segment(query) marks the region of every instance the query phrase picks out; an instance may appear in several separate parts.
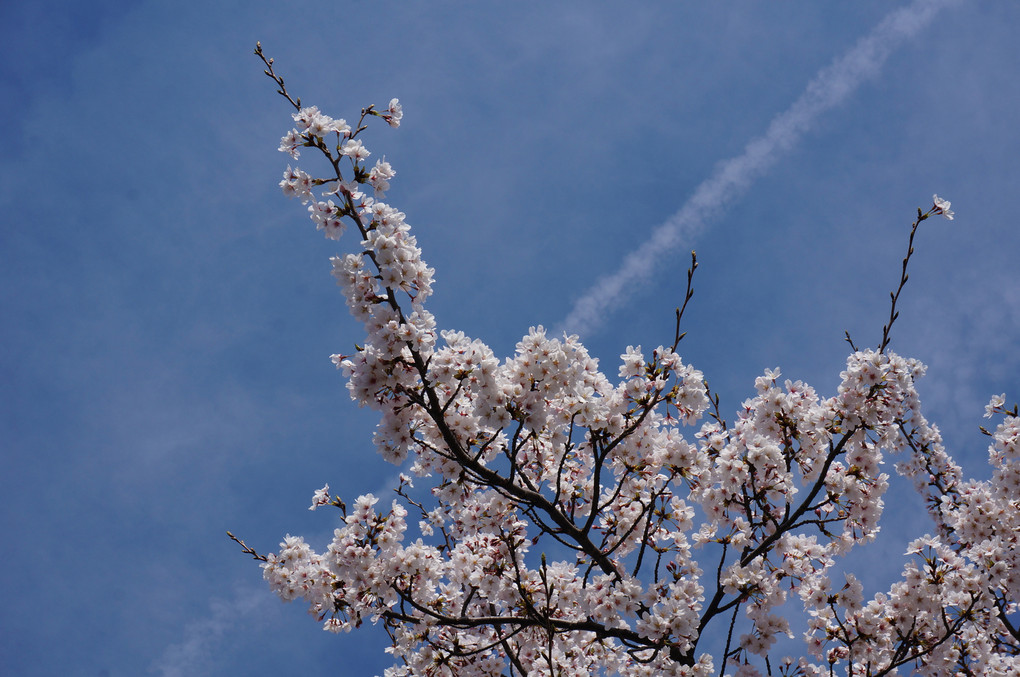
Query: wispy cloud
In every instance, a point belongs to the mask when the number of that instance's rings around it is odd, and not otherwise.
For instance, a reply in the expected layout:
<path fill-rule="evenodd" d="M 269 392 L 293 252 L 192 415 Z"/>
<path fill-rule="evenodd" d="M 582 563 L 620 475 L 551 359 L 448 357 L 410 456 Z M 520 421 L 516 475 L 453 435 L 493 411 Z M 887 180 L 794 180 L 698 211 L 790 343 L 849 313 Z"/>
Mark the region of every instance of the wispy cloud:
<path fill-rule="evenodd" d="M 852 48 L 818 73 L 798 99 L 786 110 L 775 117 L 764 134 L 750 141 L 741 154 L 718 165 L 714 173 L 697 187 L 689 200 L 664 223 L 654 230 L 650 238 L 628 255 L 616 272 L 600 279 L 589 291 L 576 301 L 573 308 L 558 328 L 583 334 L 595 330 L 601 325 L 609 311 L 619 306 L 654 273 L 664 259 L 683 243 L 689 244 L 709 220 L 742 195 L 753 182 L 788 152 L 823 113 L 844 101 L 866 80 L 876 75 L 895 48 L 927 27 L 940 11 L 958 0 L 916 0 L 908 6 L 892 12 Z"/>
<path fill-rule="evenodd" d="M 165 677 L 183 677 L 187 675 L 207 674 L 211 672 L 224 643 L 228 635 L 243 625 L 245 619 L 252 617 L 261 606 L 265 606 L 272 598 L 262 590 L 242 590 L 238 589 L 231 600 L 215 599 L 210 602 L 208 616 L 190 622 L 184 629 L 182 641 L 168 647 L 159 659 L 151 665 L 150 672 Z"/>

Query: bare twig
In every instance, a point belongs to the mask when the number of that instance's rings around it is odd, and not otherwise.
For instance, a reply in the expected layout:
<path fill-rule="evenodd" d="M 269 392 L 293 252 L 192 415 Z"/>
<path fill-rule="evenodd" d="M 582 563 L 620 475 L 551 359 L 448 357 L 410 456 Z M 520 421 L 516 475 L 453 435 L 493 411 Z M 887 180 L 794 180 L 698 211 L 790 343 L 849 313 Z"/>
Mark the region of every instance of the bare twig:
<path fill-rule="evenodd" d="M 692 285 L 693 275 L 698 266 L 696 253 L 693 249 L 691 252 L 691 265 L 687 273 L 687 283 L 685 297 L 682 306 L 677 308 L 675 312 L 676 319 L 675 338 L 672 348 L 675 351 L 679 343 L 685 336 L 687 332 L 681 333 L 680 330 L 681 320 L 688 303 L 693 296 L 693 289 Z"/>
<path fill-rule="evenodd" d="M 260 554 L 244 542 L 229 531 L 225 532 L 230 539 L 242 546 L 244 553 L 250 555 L 255 559 L 264 562 L 268 561 L 266 556 Z"/>

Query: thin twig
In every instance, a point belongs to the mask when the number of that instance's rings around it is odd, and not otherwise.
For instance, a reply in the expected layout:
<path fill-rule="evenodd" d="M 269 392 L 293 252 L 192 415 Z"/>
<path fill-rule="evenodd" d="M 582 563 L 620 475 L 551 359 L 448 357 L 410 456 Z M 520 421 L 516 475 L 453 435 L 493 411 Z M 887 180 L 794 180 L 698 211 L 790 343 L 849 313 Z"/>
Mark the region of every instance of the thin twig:
<path fill-rule="evenodd" d="M 225 531 L 230 539 L 242 546 L 244 553 L 250 555 L 255 559 L 266 563 L 269 559 L 265 556 L 260 554 L 244 542 L 229 531 Z"/>
<path fill-rule="evenodd" d="M 895 307 L 900 295 L 909 277 L 907 270 L 910 259 L 914 252 L 913 243 L 919 224 L 935 212 L 936 208 L 932 207 L 927 213 L 923 212 L 918 207 L 918 217 L 912 225 L 909 238 L 907 254 L 902 262 L 901 279 L 895 292 L 890 292 L 891 300 L 890 317 L 888 323 L 884 325 L 882 340 L 878 352 L 883 354 L 890 341 L 890 331 L 899 314 Z M 849 333 L 846 338 L 849 342 Z"/>
<path fill-rule="evenodd" d="M 687 284 L 684 302 L 681 307 L 677 308 L 675 312 L 676 319 L 675 338 L 672 348 L 675 351 L 679 343 L 685 336 L 687 332 L 681 333 L 680 330 L 681 319 L 689 301 L 693 296 L 693 289 L 692 285 L 693 275 L 698 266 L 696 253 L 693 249 L 691 252 L 691 265 L 687 273 Z"/>

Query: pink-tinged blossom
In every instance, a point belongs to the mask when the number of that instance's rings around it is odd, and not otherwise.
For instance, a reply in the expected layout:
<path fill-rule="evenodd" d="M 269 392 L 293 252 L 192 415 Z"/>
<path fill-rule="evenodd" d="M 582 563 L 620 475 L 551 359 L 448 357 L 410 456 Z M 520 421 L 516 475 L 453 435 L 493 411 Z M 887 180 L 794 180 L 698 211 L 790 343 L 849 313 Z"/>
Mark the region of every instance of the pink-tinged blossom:
<path fill-rule="evenodd" d="M 318 490 L 314 493 L 312 505 L 310 506 L 309 510 L 314 511 L 318 507 L 330 504 L 329 486 L 327 483 L 323 488 Z"/>
<path fill-rule="evenodd" d="M 336 133 L 342 136 L 349 136 L 352 130 L 347 122 L 343 119 L 335 119 L 330 122 L 324 127 L 324 131 Z"/>
<path fill-rule="evenodd" d="M 377 197 L 383 198 L 390 185 L 389 180 L 395 176 L 395 172 L 389 163 L 384 158 L 377 161 L 375 165 L 369 173 L 368 179 L 370 183 L 375 191 Z"/>
<path fill-rule="evenodd" d="M 298 112 L 293 114 L 292 117 L 296 125 L 299 132 L 306 132 L 322 115 L 317 106 L 301 108 Z"/>
<path fill-rule="evenodd" d="M 402 106 L 397 98 L 390 99 L 387 109 L 387 112 L 383 114 L 383 116 L 391 127 L 398 128 L 403 116 Z"/>
<path fill-rule="evenodd" d="M 349 140 L 343 144 L 341 151 L 342 154 L 349 157 L 356 162 L 366 159 L 371 154 L 364 146 L 360 140 Z"/>
<path fill-rule="evenodd" d="M 933 195 L 933 207 L 936 214 L 940 214 L 949 220 L 953 220 L 954 216 L 954 212 L 950 210 L 951 203 L 949 201 L 942 199 L 937 195 Z"/>
<path fill-rule="evenodd" d="M 338 240 L 342 234 L 344 229 L 344 224 L 341 212 L 338 206 L 331 200 L 324 202 L 312 202 L 308 208 L 311 218 L 316 224 L 317 229 L 325 231 L 325 236 L 329 239 Z"/>
<path fill-rule="evenodd" d="M 326 631 L 341 633 L 382 620 L 391 633 L 395 666 L 385 674 L 501 675 L 510 661 L 516 671 L 531 674 L 711 675 L 717 662 L 736 677 L 752 677 L 768 670 L 804 677 L 841 673 L 855 677 L 896 667 L 922 674 L 1019 674 L 1015 626 L 1008 623 L 1020 600 L 1020 419 L 1005 407 L 1005 394 L 991 398 L 984 415 L 1002 417 L 990 437 L 991 480 L 969 482 L 946 451 L 939 429 L 924 418 L 915 384 L 925 365 L 887 351 L 857 350 L 848 357 L 835 392 L 826 398 L 801 381 L 781 380 L 779 368 L 764 371 L 730 420 L 709 395 L 705 377 L 672 348 L 627 346 L 612 381 L 575 335 L 552 336 L 541 326 L 532 327 L 504 360 L 480 339 L 439 327 L 426 306 L 435 280 L 404 213 L 382 200 L 396 172 L 384 157 L 368 171 L 361 164 L 370 154 L 345 123 L 308 106 L 293 114 L 296 128 L 281 140 L 280 150 L 297 159 L 299 147 L 313 147 L 329 155 L 329 174 L 319 179 L 289 165 L 280 186 L 287 196 L 300 198 L 317 227 L 341 243 L 348 223 L 349 250 L 331 258 L 333 276 L 365 335 L 348 354 L 331 355 L 353 401 L 380 413 L 373 441 L 383 458 L 432 483 L 412 494 L 410 478 L 402 475 L 398 498 L 386 509 L 372 493 L 356 498 L 350 511 L 324 487 L 314 493 L 311 510 L 330 503 L 344 510 L 344 520 L 322 554 L 292 535 L 263 563 L 263 575 L 282 600 L 302 599 Z M 838 558 L 877 535 L 890 477 L 883 471 L 889 458 L 925 498 L 934 532 L 911 543 L 900 579 L 879 593 L 837 568 Z M 780 635 L 795 635 L 782 610 L 791 603 L 804 607 L 804 658 L 770 659 Z M 704 652 L 699 633 L 717 638 L 733 617 L 730 654 L 717 660 Z M 354 162 L 354 175 L 339 171 L 334 145 L 315 141 L 330 132 L 346 139 L 338 151 Z M 403 116 L 395 98 L 379 116 L 395 128 Z M 951 218 L 950 203 L 934 196 L 933 212 Z M 703 572 L 696 551 L 714 562 Z M 317 198 L 317 185 L 333 189 Z"/>
<path fill-rule="evenodd" d="M 992 396 L 987 406 L 986 404 L 984 418 L 990 418 L 1005 405 L 1005 393 L 1000 395 Z"/>
<path fill-rule="evenodd" d="M 300 155 L 299 147 L 304 144 L 304 140 L 300 133 L 296 129 L 291 131 L 282 138 L 278 151 L 287 153 L 296 160 Z"/>
<path fill-rule="evenodd" d="M 312 188 L 314 184 L 312 177 L 307 173 L 296 167 L 292 169 L 289 165 L 279 185 L 287 197 L 298 197 L 302 202 L 306 202 L 312 198 Z"/>

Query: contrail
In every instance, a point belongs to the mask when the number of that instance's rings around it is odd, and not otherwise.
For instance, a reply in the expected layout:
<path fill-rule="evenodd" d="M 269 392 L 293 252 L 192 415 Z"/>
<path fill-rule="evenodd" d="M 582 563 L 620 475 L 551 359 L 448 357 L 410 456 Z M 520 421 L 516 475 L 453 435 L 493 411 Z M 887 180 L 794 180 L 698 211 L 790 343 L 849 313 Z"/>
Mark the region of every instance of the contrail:
<path fill-rule="evenodd" d="M 711 176 L 701 183 L 683 206 L 653 232 L 650 238 L 627 256 L 616 272 L 600 279 L 589 291 L 576 301 L 573 308 L 557 329 L 584 334 L 598 328 L 610 310 L 622 304 L 643 281 L 647 280 L 666 257 L 683 242 L 689 243 L 700 232 L 705 222 L 742 195 L 753 182 L 790 150 L 821 114 L 841 103 L 865 81 L 877 74 L 892 51 L 902 42 L 913 37 L 928 25 L 942 9 L 959 0 L 916 0 L 908 6 L 892 12 L 847 52 L 817 74 L 797 100 L 786 110 L 775 117 L 764 134 L 750 141 L 741 154 L 720 164 Z"/>

